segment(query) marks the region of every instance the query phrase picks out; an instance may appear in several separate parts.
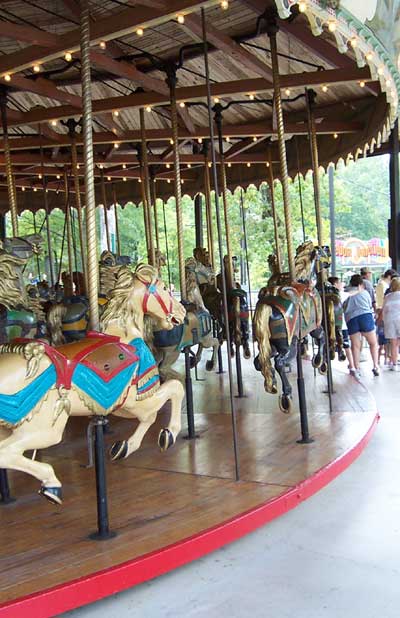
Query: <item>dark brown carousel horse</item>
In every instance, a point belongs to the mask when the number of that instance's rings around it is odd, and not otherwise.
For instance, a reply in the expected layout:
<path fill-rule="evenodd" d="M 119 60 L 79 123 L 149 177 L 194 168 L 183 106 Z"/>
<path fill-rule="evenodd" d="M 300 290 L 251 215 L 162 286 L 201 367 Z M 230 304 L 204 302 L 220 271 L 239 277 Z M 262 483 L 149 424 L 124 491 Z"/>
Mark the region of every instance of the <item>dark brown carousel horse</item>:
<path fill-rule="evenodd" d="M 278 393 L 275 371 L 279 374 L 282 384 L 282 393 L 279 399 L 279 404 L 282 411 L 289 412 L 291 408 L 291 399 L 292 389 L 286 374 L 286 367 L 295 357 L 298 344 L 303 342 L 309 333 L 317 343 L 317 351 L 311 363 L 323 373 L 327 370 L 325 358 L 325 336 L 322 324 L 323 315 L 321 297 L 312 280 L 321 267 L 326 268 L 329 264 L 329 260 L 323 249 L 316 247 L 310 241 L 302 244 L 296 251 L 295 266 L 295 280 L 291 281 L 288 274 L 284 273 L 278 278 L 274 272 L 267 286 L 261 289 L 256 307 L 253 324 L 255 338 L 258 344 L 259 354 L 255 360 L 255 367 L 264 375 L 264 386 L 267 393 Z M 274 370 L 270 358 L 274 358 Z"/>

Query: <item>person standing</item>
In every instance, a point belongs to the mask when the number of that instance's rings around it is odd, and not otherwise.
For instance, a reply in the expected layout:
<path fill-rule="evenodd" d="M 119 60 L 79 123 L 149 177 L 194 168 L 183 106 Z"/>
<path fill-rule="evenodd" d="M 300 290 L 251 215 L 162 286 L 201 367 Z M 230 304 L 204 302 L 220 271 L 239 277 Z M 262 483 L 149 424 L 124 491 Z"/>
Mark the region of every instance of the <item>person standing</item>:
<path fill-rule="evenodd" d="M 343 348 L 345 352 L 348 363 L 349 372 L 352 376 L 356 375 L 356 369 L 354 365 L 353 357 L 352 352 L 350 346 L 350 342 L 349 335 L 345 319 L 344 313 L 343 311 L 342 328 L 343 344 Z M 335 287 L 339 292 L 342 305 L 348 297 L 348 293 L 344 291 L 343 287 L 343 283 L 337 276 L 332 276 L 328 278 L 329 283 Z"/>
<path fill-rule="evenodd" d="M 345 301 L 343 307 L 347 326 L 351 341 L 351 346 L 355 369 L 359 378 L 360 376 L 360 359 L 362 344 L 362 335 L 366 339 L 369 346 L 371 356 L 373 363 L 373 376 L 379 376 L 378 357 L 378 346 L 375 329 L 374 313 L 372 305 L 371 296 L 365 288 L 362 276 L 356 274 L 351 277 L 350 282 L 349 296 Z"/>
<path fill-rule="evenodd" d="M 382 309 L 386 290 L 389 288 L 393 277 L 397 276 L 397 272 L 393 269 L 387 269 L 384 273 L 379 280 L 377 285 L 375 294 L 376 298 L 376 309 L 378 310 Z"/>
<path fill-rule="evenodd" d="M 360 272 L 361 276 L 364 287 L 370 296 L 373 309 L 375 310 L 376 303 L 375 294 L 374 288 L 372 282 L 372 271 L 367 267 L 361 267 Z"/>
<path fill-rule="evenodd" d="M 382 311 L 385 338 L 390 340 L 390 357 L 389 370 L 394 371 L 396 370 L 400 340 L 400 278 L 394 277 L 392 280 L 389 293 L 385 296 Z"/>

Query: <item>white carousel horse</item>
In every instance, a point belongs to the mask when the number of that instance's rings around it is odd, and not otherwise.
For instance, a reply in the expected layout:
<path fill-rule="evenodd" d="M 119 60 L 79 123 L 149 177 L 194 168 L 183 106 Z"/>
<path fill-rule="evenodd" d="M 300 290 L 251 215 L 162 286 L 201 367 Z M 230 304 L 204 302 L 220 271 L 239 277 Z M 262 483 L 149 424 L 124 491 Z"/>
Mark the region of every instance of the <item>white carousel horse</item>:
<path fill-rule="evenodd" d="M 185 309 L 170 294 L 152 266 L 139 265 L 133 274 L 127 269 L 119 271 L 117 283 L 103 314 L 101 323 L 102 333 L 91 333 L 83 340 L 55 348 L 42 342 L 18 340 L 0 347 L 0 468 L 19 470 L 28 473 L 41 481 L 41 494 L 54 503 L 61 503 L 61 484 L 51 465 L 24 457 L 24 451 L 47 448 L 60 442 L 69 416 L 115 415 L 126 418 L 140 420 L 137 428 L 127 440 L 116 442 L 112 447 L 110 453 L 113 460 L 126 457 L 139 448 L 144 436 L 155 420 L 158 412 L 167 401 L 171 400 L 171 413 L 169 425 L 159 433 L 158 444 L 163 451 L 174 444 L 181 427 L 181 408 L 184 392 L 180 382 L 171 380 L 160 385 L 158 371 L 154 359 L 142 338 L 144 315 L 148 314 L 161 322 L 163 329 L 170 329 L 184 321 Z"/>
<path fill-rule="evenodd" d="M 9 253 L 23 259 L 28 259 L 34 254 L 40 253 L 40 246 L 43 242 L 43 239 L 41 235 L 36 233 L 20 237 L 5 238 L 2 242 L 4 249 Z"/>

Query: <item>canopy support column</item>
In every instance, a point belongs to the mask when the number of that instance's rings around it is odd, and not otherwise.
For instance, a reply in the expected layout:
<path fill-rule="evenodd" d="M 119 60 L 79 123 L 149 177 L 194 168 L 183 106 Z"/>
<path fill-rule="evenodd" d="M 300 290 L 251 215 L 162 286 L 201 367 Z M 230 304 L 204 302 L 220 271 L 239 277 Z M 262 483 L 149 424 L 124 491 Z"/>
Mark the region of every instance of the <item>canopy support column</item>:
<path fill-rule="evenodd" d="M 207 158 L 207 155 L 205 155 L 204 176 L 204 185 L 205 197 L 206 213 L 207 235 L 207 241 L 209 257 L 211 266 L 214 271 L 215 269 L 214 242 L 213 236 L 212 217 L 211 194 L 210 177 Z"/>
<path fill-rule="evenodd" d="M 194 199 L 195 223 L 195 247 L 203 247 L 203 224 L 202 201 L 202 196 L 198 192 Z"/>
<path fill-rule="evenodd" d="M 330 222 L 330 234 L 331 256 L 331 271 L 333 276 L 336 276 L 336 248 L 335 244 L 336 236 L 335 206 L 334 181 L 334 166 L 330 164 L 328 168 L 329 186 L 329 200 Z"/>
<path fill-rule="evenodd" d="M 111 252 L 111 241 L 110 236 L 108 216 L 107 203 L 107 199 L 105 183 L 104 176 L 104 171 L 102 168 L 101 173 L 101 187 L 103 207 L 104 222 L 105 226 L 106 236 L 107 251 Z"/>
<path fill-rule="evenodd" d="M 68 271 L 70 279 L 71 291 L 71 296 L 73 293 L 73 259 L 72 236 L 71 214 L 70 209 L 70 200 L 69 183 L 68 179 L 67 170 L 64 170 L 64 181 L 65 203 L 65 212 L 66 228 L 67 242 L 68 264 Z"/>
<path fill-rule="evenodd" d="M 84 238 L 83 222 L 82 207 L 78 169 L 76 139 L 76 127 L 77 123 L 72 119 L 68 119 L 67 124 L 71 138 L 71 155 L 72 169 L 74 181 L 75 197 L 75 202 L 78 218 L 78 223 L 79 241 L 80 247 L 82 268 L 84 275 L 86 289 L 87 287 L 87 271 L 85 261 L 86 256 L 85 254 L 86 250 Z"/>
<path fill-rule="evenodd" d="M 389 223 L 389 252 L 392 262 L 392 268 L 398 271 L 400 267 L 400 193 L 399 170 L 399 124 L 397 119 L 392 130 L 390 137 L 390 161 L 389 165 L 390 183 L 390 201 L 391 213 Z"/>
<path fill-rule="evenodd" d="M 16 193 L 13 176 L 8 135 L 7 108 L 7 90 L 3 87 L 0 92 L 0 101 L 1 115 L 3 134 L 3 146 L 5 158 L 5 162 L 7 183 L 8 195 L 10 207 L 12 227 L 12 232 L 14 237 L 18 236 L 18 214 Z"/>
<path fill-rule="evenodd" d="M 147 245 L 149 263 L 154 266 L 156 265 L 154 244 L 153 240 L 151 214 L 151 199 L 150 180 L 148 162 L 146 134 L 145 120 L 143 107 L 139 111 L 140 121 L 141 143 L 141 157 L 142 179 L 143 188 L 142 189 L 142 194 L 144 197 L 144 203 L 143 203 Z"/>
<path fill-rule="evenodd" d="M 167 68 L 167 84 L 170 90 L 170 103 L 171 117 L 174 165 L 175 177 L 175 195 L 176 207 L 177 229 L 178 255 L 179 271 L 181 295 L 181 300 L 186 300 L 185 262 L 184 256 L 183 235 L 183 224 L 181 186 L 180 165 L 178 131 L 177 103 L 176 98 L 176 70 L 174 66 L 169 65 Z"/>
<path fill-rule="evenodd" d="M 275 252 L 276 253 L 277 267 L 280 274 L 282 271 L 282 266 L 281 253 L 279 239 L 278 223 L 275 198 L 274 175 L 273 177 L 272 159 L 269 151 L 269 164 L 268 168 L 269 174 L 269 183 L 270 191 L 271 207 L 273 219 L 274 230 Z"/>
<path fill-rule="evenodd" d="M 81 0 L 81 38 L 80 42 L 83 107 L 83 148 L 85 172 L 86 218 L 87 248 L 88 294 L 90 314 L 90 330 L 99 330 L 98 283 L 98 266 L 95 200 L 94 171 L 93 145 L 91 79 L 90 69 L 91 65 L 90 55 L 89 8 L 87 0 Z"/>

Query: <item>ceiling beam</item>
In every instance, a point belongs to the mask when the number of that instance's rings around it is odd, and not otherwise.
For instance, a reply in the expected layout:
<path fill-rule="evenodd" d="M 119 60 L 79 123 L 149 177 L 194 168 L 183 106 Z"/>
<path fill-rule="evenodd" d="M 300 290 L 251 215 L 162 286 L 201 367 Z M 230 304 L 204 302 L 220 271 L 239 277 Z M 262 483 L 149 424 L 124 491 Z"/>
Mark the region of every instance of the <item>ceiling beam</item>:
<path fill-rule="evenodd" d="M 220 50 L 229 55 L 230 59 L 236 62 L 247 70 L 251 71 L 264 78 L 271 79 L 272 75 L 271 69 L 255 55 L 242 47 L 231 38 L 208 23 L 206 27 L 207 37 L 207 41 Z M 202 40 L 202 20 L 196 15 L 190 15 L 185 18 L 185 26 L 194 34 Z"/>
<path fill-rule="evenodd" d="M 242 139 L 235 144 L 232 145 L 224 154 L 224 160 L 230 160 L 237 155 L 242 153 L 257 145 L 261 142 L 265 140 L 268 136 L 255 136 Z"/>
<path fill-rule="evenodd" d="M 161 10 L 143 6 L 127 8 L 106 16 L 91 23 L 90 33 L 91 43 L 94 44 L 129 35 L 139 26 L 143 28 L 156 25 L 175 18 L 177 13 L 183 11 L 187 12 L 218 4 L 217 0 L 169 0 Z M 2 56 L 0 60 L 0 73 L 13 73 L 27 69 L 36 63 L 44 63 L 56 59 L 68 52 L 78 52 L 80 48 L 80 29 L 77 28 L 57 37 L 57 43 L 55 47 L 50 49 L 43 45 L 32 45 L 16 52 Z"/>
<path fill-rule="evenodd" d="M 281 88 L 293 88 L 316 87 L 324 84 L 329 85 L 359 81 L 372 81 L 369 67 L 360 69 L 356 68 L 348 69 L 336 69 L 321 71 L 314 71 L 281 75 Z M 155 92 L 140 92 L 127 95 L 93 100 L 92 105 L 94 115 L 119 109 L 141 107 L 156 105 L 169 105 L 169 98 L 165 95 Z M 235 80 L 211 84 L 211 95 L 221 97 L 227 96 L 231 97 L 248 93 L 258 94 L 274 90 L 271 82 L 263 78 L 250 78 L 242 80 Z M 33 109 L 23 114 L 23 118 L 19 122 L 11 121 L 9 126 L 36 124 L 34 123 L 68 118 L 77 114 L 73 106 L 63 105 L 51 108 Z M 203 99 L 207 96 L 206 84 L 176 88 L 177 101 L 193 101 Z"/>
<path fill-rule="evenodd" d="M 51 81 L 43 78 L 29 79 L 20 75 L 14 75 L 11 82 L 9 83 L 9 87 L 17 90 L 30 92 L 68 104 L 76 108 L 80 109 L 82 105 L 82 100 L 80 96 L 58 89 Z"/>

